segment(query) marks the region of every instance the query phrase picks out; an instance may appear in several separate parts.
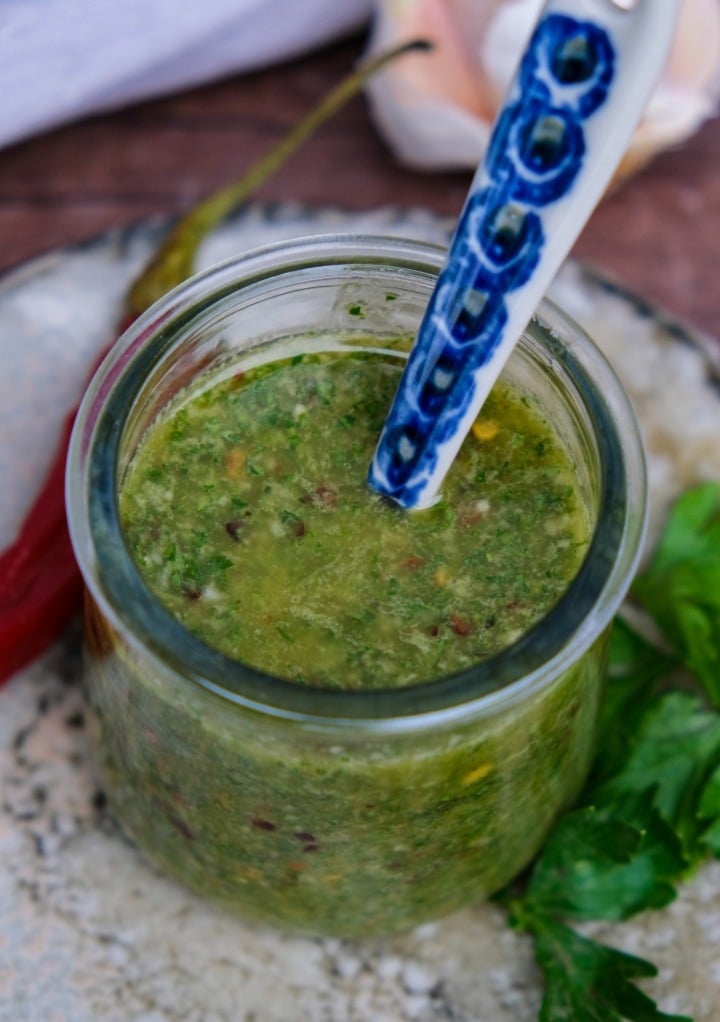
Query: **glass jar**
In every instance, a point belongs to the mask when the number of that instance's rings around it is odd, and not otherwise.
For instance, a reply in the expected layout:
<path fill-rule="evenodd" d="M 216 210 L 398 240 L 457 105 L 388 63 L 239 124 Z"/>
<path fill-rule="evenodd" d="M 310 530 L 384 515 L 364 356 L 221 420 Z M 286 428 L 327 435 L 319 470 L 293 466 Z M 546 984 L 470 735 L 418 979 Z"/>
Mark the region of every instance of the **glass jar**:
<path fill-rule="evenodd" d="M 111 809 L 128 835 L 156 864 L 192 888 L 256 920 L 305 932 L 358 936 L 399 930 L 447 913 L 500 888 L 532 859 L 559 813 L 578 795 L 592 756 L 610 622 L 629 585 L 641 546 L 645 514 L 644 462 L 636 421 L 614 373 L 588 337 L 554 305 L 544 302 L 505 369 L 506 378 L 542 405 L 572 455 L 594 528 L 587 556 L 564 596 L 540 622 L 509 648 L 463 673 L 408 688 L 355 691 L 310 688 L 263 674 L 204 645 L 167 613 L 145 585 L 127 548 L 118 514 L 118 490 L 142 434 L 179 390 L 227 360 L 272 361 L 274 344 L 351 335 L 376 348 L 414 334 L 445 254 L 435 247 L 398 240 L 340 236 L 303 240 L 258 251 L 210 270 L 176 289 L 140 318 L 115 346 L 88 389 L 78 416 L 69 455 L 67 489 L 71 534 L 87 589 L 85 683 L 97 760 Z"/>

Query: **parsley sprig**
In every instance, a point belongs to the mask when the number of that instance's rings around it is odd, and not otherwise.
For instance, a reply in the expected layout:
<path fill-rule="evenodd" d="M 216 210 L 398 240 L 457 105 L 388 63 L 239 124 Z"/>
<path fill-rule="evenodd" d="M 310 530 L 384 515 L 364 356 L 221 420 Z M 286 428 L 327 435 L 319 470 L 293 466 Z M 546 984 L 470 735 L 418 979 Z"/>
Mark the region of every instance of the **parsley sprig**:
<path fill-rule="evenodd" d="M 537 963 L 545 976 L 545 991 L 538 1022 L 693 1022 L 688 1017 L 664 1014 L 635 981 L 650 978 L 658 972 L 653 964 L 591 940 L 575 930 L 573 924 L 592 920 L 621 921 L 643 911 L 662 908 L 676 896 L 678 884 L 711 855 L 720 856 L 720 484 L 706 483 L 685 493 L 674 506 L 659 545 L 647 569 L 635 581 L 631 593 L 660 631 L 662 646 L 646 638 L 620 617 L 615 621 L 611 638 L 610 669 L 594 767 L 577 805 L 559 820 L 528 876 L 499 895 L 508 910 L 510 923 L 533 936 Z"/>

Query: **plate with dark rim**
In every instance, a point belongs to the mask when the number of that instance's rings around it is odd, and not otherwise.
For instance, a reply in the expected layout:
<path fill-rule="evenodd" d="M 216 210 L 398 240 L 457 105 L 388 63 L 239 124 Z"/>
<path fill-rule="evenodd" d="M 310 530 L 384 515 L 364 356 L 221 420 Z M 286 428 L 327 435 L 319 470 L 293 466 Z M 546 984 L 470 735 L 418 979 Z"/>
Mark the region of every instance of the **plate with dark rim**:
<path fill-rule="evenodd" d="M 72 1018 L 74 1022 L 179 1021 L 183 1019 L 319 1022 L 325 1019 L 380 1020 L 492 1019 L 496 1022 L 535 1022 L 541 990 L 528 941 L 508 929 L 497 907 L 485 903 L 401 937 L 359 943 L 295 938 L 253 928 L 161 878 L 120 835 L 105 812 L 88 759 L 79 678 L 78 631 L 72 628 L 64 641 L 17 676 L 0 693 L 0 775 L 5 789 L 0 814 L 0 945 L 3 949 L 2 1019 Z M 1 415 L 4 428 L 0 448 L 0 544 L 7 545 L 47 466 L 63 416 L 78 400 L 90 365 L 115 334 L 125 290 L 169 225 L 167 218 L 142 222 L 39 257 L 0 278 Z M 570 260 L 559 274 L 549 294 L 588 330 L 618 372 L 635 406 L 648 450 L 651 502 L 651 542 L 670 500 L 695 481 L 720 478 L 720 347 L 593 271 Z M 658 963 L 660 973 L 647 990 L 665 1010 L 692 1014 L 696 1022 L 716 1022 L 719 983 L 717 941 L 720 930 L 720 862 L 711 862 L 683 887 L 680 898 L 663 912 L 649 913 L 623 926 L 598 925 L 587 929 L 607 941 Z M 298 206 L 251 204 L 214 233 L 201 250 L 199 268 L 261 245 L 308 234 L 344 232 L 402 236 L 446 245 L 453 223 L 419 210 L 377 209 L 362 214 Z"/>

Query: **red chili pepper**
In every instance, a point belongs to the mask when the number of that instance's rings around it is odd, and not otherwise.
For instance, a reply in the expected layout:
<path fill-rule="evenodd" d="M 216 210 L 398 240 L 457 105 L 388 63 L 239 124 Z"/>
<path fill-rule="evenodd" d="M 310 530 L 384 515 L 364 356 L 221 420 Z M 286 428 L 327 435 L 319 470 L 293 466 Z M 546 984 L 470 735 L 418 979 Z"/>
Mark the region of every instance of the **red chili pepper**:
<path fill-rule="evenodd" d="M 49 547 L 34 551 L 27 545 L 20 547 L 17 542 L 8 553 L 13 553 L 17 547 L 23 556 L 35 556 L 37 562 L 27 574 L 13 601 L 0 605 L 0 683 L 46 649 L 59 635 L 81 605 L 82 593 L 82 580 L 75 561 L 65 521 L 58 515 L 58 534 Z"/>
<path fill-rule="evenodd" d="M 69 441 L 77 411 L 75 408 L 65 419 L 56 452 L 45 480 L 24 519 L 21 529 L 13 543 L 0 555 L 0 684 L 42 652 L 59 636 L 81 606 L 83 587 L 70 539 L 65 509 L 64 490 L 65 470 Z M 122 323 L 122 331 L 136 318 L 132 315 Z M 93 373 L 106 354 L 105 350 L 93 368 Z"/>

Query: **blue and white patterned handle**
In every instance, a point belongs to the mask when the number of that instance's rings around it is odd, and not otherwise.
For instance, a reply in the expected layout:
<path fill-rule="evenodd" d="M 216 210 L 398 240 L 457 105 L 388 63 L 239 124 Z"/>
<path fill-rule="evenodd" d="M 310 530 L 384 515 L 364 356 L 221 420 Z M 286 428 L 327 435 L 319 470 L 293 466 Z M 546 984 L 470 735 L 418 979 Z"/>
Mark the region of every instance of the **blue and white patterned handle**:
<path fill-rule="evenodd" d="M 495 125 L 483 164 L 478 169 L 388 417 L 369 472 L 369 485 L 408 509 L 432 505 L 446 473 L 515 344 L 614 173 L 667 57 L 680 0 L 550 0 L 544 8 Z"/>

